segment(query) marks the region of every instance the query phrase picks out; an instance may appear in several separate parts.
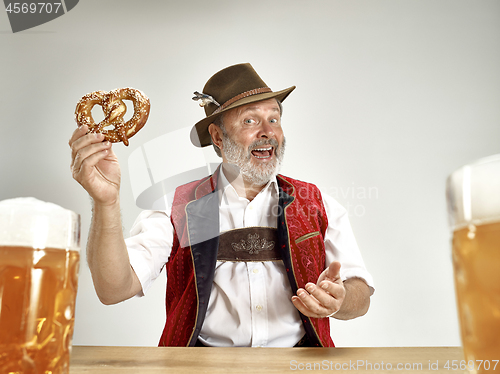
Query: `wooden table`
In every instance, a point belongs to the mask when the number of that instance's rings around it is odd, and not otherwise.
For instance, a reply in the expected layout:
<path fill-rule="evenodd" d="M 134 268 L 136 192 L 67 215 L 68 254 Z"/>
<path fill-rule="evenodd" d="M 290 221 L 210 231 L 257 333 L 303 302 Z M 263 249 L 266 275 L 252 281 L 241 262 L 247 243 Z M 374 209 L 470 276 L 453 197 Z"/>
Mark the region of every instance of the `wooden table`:
<path fill-rule="evenodd" d="M 409 347 L 387 348 L 185 348 L 127 347 L 108 347 L 74 346 L 71 359 L 70 374 L 93 373 L 91 374 L 129 373 L 140 374 L 165 373 L 188 374 L 213 373 L 224 373 L 239 374 L 309 372 L 362 373 L 388 373 L 396 371 L 407 373 L 411 372 L 432 373 L 449 373 L 464 372 L 452 369 L 452 362 L 460 364 L 463 359 L 461 347 Z M 445 367 L 448 362 L 449 370 Z"/>

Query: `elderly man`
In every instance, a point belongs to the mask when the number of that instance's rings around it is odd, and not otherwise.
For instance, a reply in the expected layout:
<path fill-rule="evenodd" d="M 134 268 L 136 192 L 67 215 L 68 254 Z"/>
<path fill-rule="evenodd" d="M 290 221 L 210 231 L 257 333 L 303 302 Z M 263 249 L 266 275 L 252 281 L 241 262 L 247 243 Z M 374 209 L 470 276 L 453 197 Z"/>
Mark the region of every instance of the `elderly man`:
<path fill-rule="evenodd" d="M 165 211 L 145 211 L 139 215 L 128 239 L 123 238 L 119 203 L 120 173 L 118 160 L 101 134 L 88 134 L 86 126 L 77 129 L 70 140 L 73 176 L 88 192 L 93 200 L 93 218 L 88 240 L 88 261 L 97 295 L 104 304 L 113 304 L 137 295 L 142 297 L 164 266 L 167 274 L 167 290 L 166 297 L 167 319 L 159 346 L 261 346 L 276 347 L 309 346 L 334 346 L 330 333 L 330 318 L 351 319 L 367 313 L 373 288 L 372 278 L 365 267 L 348 221 L 347 212 L 332 198 L 321 193 L 316 186 L 278 174 L 285 150 L 285 139 L 281 123 L 282 103 L 295 87 L 273 92 L 249 64 L 238 64 L 219 71 L 206 84 L 202 93 L 195 92 L 194 100 L 200 100 L 206 115 L 190 132 L 194 146 L 203 147 L 212 144 L 223 162 L 213 175 L 177 188 L 173 199 Z"/>

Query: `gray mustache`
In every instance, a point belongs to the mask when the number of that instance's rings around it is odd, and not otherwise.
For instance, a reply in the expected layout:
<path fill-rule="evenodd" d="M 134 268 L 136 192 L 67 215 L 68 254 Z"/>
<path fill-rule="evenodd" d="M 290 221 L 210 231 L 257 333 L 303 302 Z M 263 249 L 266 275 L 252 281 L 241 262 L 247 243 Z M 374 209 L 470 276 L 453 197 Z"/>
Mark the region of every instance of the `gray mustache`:
<path fill-rule="evenodd" d="M 262 139 L 263 140 L 258 140 L 252 143 L 248 148 L 248 150 L 249 152 L 254 149 L 259 147 L 266 146 L 272 146 L 276 149 L 278 148 L 278 144 L 277 140 L 273 139 L 266 140 Z"/>

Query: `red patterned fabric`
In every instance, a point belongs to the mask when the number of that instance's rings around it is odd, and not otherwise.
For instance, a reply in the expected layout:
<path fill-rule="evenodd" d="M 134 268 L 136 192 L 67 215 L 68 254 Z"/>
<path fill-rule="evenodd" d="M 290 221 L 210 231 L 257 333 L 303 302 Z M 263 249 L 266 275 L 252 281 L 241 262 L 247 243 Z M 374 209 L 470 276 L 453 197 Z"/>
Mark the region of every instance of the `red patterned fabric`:
<path fill-rule="evenodd" d="M 291 269 L 287 267 L 287 273 L 292 272 L 292 276 L 288 275 L 294 294 L 298 288 L 304 288 L 307 282 L 316 283 L 319 276 L 326 267 L 326 262 L 324 238 L 328 223 L 326 213 L 319 190 L 315 185 L 278 175 L 278 184 L 284 192 L 294 198 L 292 202 L 284 208 L 285 223 L 288 233 L 288 246 L 289 256 L 285 256 L 284 261 L 286 266 L 288 257 L 291 264 Z M 310 335 L 314 333 L 323 347 L 335 347 L 330 335 L 329 318 L 311 318 L 301 315 L 302 321 L 311 341 L 316 340 Z M 309 326 L 313 325 L 312 332 Z"/>
<path fill-rule="evenodd" d="M 201 326 L 205 316 L 198 315 L 200 303 L 208 303 L 208 300 L 199 300 L 196 279 L 187 228 L 185 207 L 190 202 L 201 198 L 214 190 L 218 175 L 218 170 L 213 176 L 184 185 L 176 189 L 171 217 L 175 233 L 172 251 L 166 267 L 167 273 L 166 308 L 167 320 L 158 346 L 193 346 L 198 338 L 194 334 L 196 326 Z M 320 192 L 314 185 L 279 175 L 277 179 L 280 188 L 294 199 L 284 209 L 284 231 L 288 237 L 288 243 L 281 243 L 283 252 L 288 259 L 284 259 L 293 293 L 308 282 L 315 283 L 326 266 L 325 259 L 324 236 L 328 223 Z M 330 335 L 329 318 L 316 319 L 301 315 L 303 323 L 310 340 L 319 342 L 318 346 L 334 347 Z"/>

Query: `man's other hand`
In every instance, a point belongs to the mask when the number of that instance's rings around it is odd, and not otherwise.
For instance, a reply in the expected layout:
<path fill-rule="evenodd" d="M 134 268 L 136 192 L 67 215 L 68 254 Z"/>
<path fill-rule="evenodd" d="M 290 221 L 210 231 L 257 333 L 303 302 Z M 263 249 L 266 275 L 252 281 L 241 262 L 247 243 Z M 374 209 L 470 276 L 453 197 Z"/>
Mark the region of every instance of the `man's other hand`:
<path fill-rule="evenodd" d="M 340 277 L 340 273 L 341 263 L 334 261 L 320 275 L 316 284 L 312 283 L 307 283 L 304 290 L 302 287 L 297 290 L 297 295 L 292 297 L 292 301 L 295 307 L 303 314 L 309 317 L 320 318 L 331 316 L 340 310 L 346 295 L 346 290 L 343 282 Z"/>

